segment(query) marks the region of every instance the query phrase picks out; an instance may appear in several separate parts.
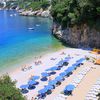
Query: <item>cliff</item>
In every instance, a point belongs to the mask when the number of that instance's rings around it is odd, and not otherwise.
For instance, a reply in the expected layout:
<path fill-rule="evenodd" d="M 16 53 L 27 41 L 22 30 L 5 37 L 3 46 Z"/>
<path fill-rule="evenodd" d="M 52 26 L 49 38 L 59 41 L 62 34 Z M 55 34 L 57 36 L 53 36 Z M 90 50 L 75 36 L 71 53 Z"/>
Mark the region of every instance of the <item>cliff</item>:
<path fill-rule="evenodd" d="M 100 32 L 98 31 L 94 28 L 92 28 L 92 29 L 85 24 L 80 26 L 76 26 L 64 29 L 65 30 L 62 30 L 60 25 L 57 25 L 55 22 L 53 25 L 52 32 L 55 37 L 56 37 L 65 44 L 68 45 L 72 46 L 73 47 L 90 47 L 94 48 L 92 47 L 99 48 L 100 48 Z"/>

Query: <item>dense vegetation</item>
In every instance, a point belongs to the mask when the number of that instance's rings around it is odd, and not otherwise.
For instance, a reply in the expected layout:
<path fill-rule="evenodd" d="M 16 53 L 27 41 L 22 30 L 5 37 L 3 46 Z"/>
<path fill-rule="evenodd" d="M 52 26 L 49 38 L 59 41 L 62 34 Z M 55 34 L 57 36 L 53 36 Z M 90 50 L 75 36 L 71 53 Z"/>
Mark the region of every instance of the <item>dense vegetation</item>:
<path fill-rule="evenodd" d="M 20 8 L 29 9 L 31 8 L 33 10 L 38 10 L 42 8 L 45 9 L 47 9 L 48 6 L 50 6 L 50 4 L 48 0 L 19 0 L 18 3 L 18 4 Z"/>
<path fill-rule="evenodd" d="M 16 0 L 14 1 L 10 0 L 12 1 L 7 1 L 6 4 L 6 8 L 16 8 L 18 6 L 23 9 L 27 9 L 38 10 L 42 8 L 45 9 L 49 8 L 47 7 L 50 6 L 50 2 L 47 0 Z M 3 7 L 3 4 L 0 4 L 0 7 Z"/>
<path fill-rule="evenodd" d="M 95 26 L 100 26 L 100 0 L 52 0 L 52 6 L 51 13 L 54 19 L 54 21 L 55 21 L 62 25 L 64 27 L 62 28 L 69 26 L 76 25 L 74 24 L 79 25 L 85 23 L 91 25 L 89 26 L 93 26 L 95 23 Z"/>
<path fill-rule="evenodd" d="M 0 77 L 0 100 L 25 100 L 21 93 L 20 94 L 20 90 L 16 88 L 15 84 L 16 82 L 11 80 L 9 76 L 7 75 L 3 75 L 5 76 Z"/>

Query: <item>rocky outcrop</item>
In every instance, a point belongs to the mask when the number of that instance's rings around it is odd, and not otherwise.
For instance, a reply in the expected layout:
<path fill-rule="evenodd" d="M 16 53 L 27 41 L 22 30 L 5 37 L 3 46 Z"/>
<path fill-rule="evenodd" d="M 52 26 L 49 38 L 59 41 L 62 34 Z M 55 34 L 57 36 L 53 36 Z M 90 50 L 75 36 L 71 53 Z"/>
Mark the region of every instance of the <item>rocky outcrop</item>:
<path fill-rule="evenodd" d="M 93 47 L 100 48 L 100 32 L 93 28 L 92 29 L 85 24 L 81 26 L 75 26 L 71 28 L 67 28 L 63 30 L 61 30 L 60 26 L 61 28 L 61 26 L 54 23 L 52 30 L 54 37 L 55 35 L 58 39 L 67 44 L 74 47 Z"/>
<path fill-rule="evenodd" d="M 37 16 L 46 17 L 50 17 L 50 11 L 48 9 L 44 11 L 43 11 L 42 7 L 40 10 L 32 11 L 33 10 L 25 11 L 20 12 L 22 11 L 17 11 L 21 13 L 18 14 L 25 16 Z"/>

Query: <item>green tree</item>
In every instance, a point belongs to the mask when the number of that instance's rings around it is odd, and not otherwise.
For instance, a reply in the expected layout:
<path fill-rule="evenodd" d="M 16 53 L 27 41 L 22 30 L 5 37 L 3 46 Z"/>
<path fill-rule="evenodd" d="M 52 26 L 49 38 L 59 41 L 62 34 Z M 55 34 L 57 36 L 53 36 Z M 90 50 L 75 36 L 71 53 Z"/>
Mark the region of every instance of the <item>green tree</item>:
<path fill-rule="evenodd" d="M 0 100 L 25 100 L 25 99 L 20 92 L 20 90 L 18 88 L 17 89 L 15 85 L 16 81 L 12 81 L 10 77 L 8 75 L 4 75 L 0 77 Z"/>
<path fill-rule="evenodd" d="M 100 0 L 94 0 L 96 1 L 92 0 L 52 0 L 51 4 L 52 4 L 51 14 L 53 17 L 54 21 L 56 21 L 64 27 L 64 26 L 68 27 L 67 26 L 71 25 L 71 26 L 76 24 L 77 25 L 83 24 L 86 23 L 89 25 L 89 24 L 92 25 L 97 25 L 98 21 L 100 21 Z"/>

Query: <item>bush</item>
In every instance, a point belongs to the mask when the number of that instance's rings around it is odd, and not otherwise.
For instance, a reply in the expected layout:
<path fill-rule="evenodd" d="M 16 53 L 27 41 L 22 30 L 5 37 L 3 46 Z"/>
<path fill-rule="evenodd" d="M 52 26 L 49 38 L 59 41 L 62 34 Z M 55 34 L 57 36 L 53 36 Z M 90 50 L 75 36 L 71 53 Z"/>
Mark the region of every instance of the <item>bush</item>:
<path fill-rule="evenodd" d="M 25 99 L 20 92 L 20 90 L 18 88 L 17 89 L 15 85 L 16 81 L 12 81 L 10 77 L 8 75 L 4 75 L 0 77 L 0 100 L 25 100 Z"/>
<path fill-rule="evenodd" d="M 46 9 L 47 9 L 49 5 L 50 7 L 50 5 L 49 1 L 45 0 L 39 0 L 41 1 L 35 0 L 37 1 L 33 0 L 35 1 L 29 0 L 30 1 L 26 0 L 24 2 L 20 3 L 20 8 L 28 9 L 32 8 L 33 10 L 37 10 L 41 9 L 41 8 L 45 10 Z"/>
<path fill-rule="evenodd" d="M 92 0 L 52 0 L 52 4 L 51 15 L 53 16 L 54 20 L 55 20 L 60 24 L 65 26 L 69 25 L 71 25 L 71 26 L 76 24 L 77 25 L 78 25 L 82 24 L 87 23 L 88 25 L 92 23 L 94 24 L 90 26 L 95 27 L 93 26 L 98 24 L 96 24 L 98 21 L 96 20 L 99 20 L 99 23 L 100 23 L 100 7 L 99 3 L 100 5 L 100 0 L 94 0 L 96 1 Z M 65 24 L 64 20 L 66 20 L 66 25 Z M 100 29 L 100 26 L 99 27 Z"/>

